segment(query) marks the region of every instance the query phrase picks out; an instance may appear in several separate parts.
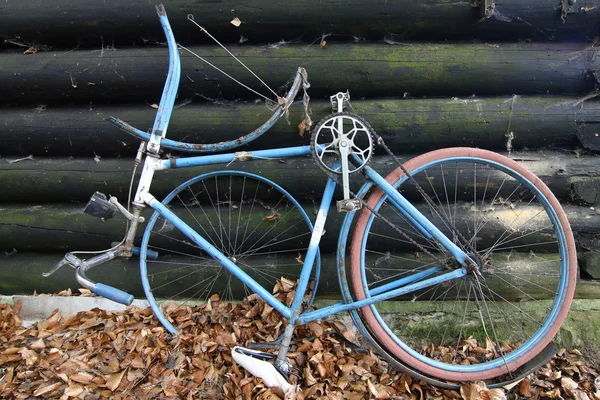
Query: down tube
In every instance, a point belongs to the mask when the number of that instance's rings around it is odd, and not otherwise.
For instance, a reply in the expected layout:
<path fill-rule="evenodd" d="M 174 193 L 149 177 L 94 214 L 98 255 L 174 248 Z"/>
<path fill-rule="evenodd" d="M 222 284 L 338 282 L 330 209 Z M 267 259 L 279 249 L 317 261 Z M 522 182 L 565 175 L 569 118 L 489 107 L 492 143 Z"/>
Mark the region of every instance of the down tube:
<path fill-rule="evenodd" d="M 160 202 L 153 197 L 148 203 L 151 207 L 161 214 L 164 218 L 170 222 L 196 244 L 209 254 L 231 273 L 239 279 L 286 318 L 290 320 L 291 314 L 291 310 L 272 295 L 228 258 L 205 239 Z"/>

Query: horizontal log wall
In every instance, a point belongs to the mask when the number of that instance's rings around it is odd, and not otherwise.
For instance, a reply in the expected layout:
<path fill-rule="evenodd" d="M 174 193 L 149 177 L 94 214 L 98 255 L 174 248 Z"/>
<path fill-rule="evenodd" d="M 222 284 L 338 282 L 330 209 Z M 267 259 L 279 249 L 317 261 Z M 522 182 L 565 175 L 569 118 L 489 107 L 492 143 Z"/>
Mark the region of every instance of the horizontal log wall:
<path fill-rule="evenodd" d="M 453 96 L 527 94 L 586 94 L 593 90 L 597 81 L 594 71 L 600 69 L 595 47 L 585 43 L 511 43 L 489 44 L 464 43 L 446 44 L 411 43 L 400 45 L 360 44 L 332 44 L 321 48 L 317 45 L 235 46 L 231 49 L 237 57 L 262 76 L 269 77 L 269 83 L 277 88 L 292 79 L 299 65 L 306 68 L 313 96 L 327 98 L 336 92 L 350 90 L 355 97 L 408 96 Z M 168 51 L 164 48 L 119 49 L 108 51 L 51 51 L 32 54 L 5 53 L 0 61 L 0 101 L 7 104 L 21 103 L 41 105 L 78 102 L 86 105 L 109 101 L 118 102 L 158 103 L 168 68 Z M 183 51 L 182 56 L 182 82 L 178 96 L 181 101 L 196 98 L 222 98 L 228 100 L 257 97 L 197 59 Z M 256 89 L 266 92 L 238 63 L 216 45 L 191 48 L 219 67 L 240 78 Z"/>
<path fill-rule="evenodd" d="M 48 271 L 51 267 L 62 258 L 63 253 L 26 253 L 16 252 L 10 255 L 0 255 L 0 265 L 4 279 L 0 280 L 0 293 L 14 293 L 21 292 L 32 293 L 36 291 L 40 293 L 50 293 L 57 292 L 70 288 L 75 292 L 79 286 L 74 277 L 72 268 L 62 269 L 47 278 L 41 278 L 41 274 Z M 105 284 L 118 287 L 138 297 L 144 296 L 139 275 L 139 266 L 136 259 L 124 260 L 118 259 L 104 266 L 101 270 L 91 270 L 89 275 L 93 279 L 102 279 Z M 337 298 L 339 294 L 339 286 L 335 269 L 323 269 L 318 290 L 320 298 Z M 579 299 L 596 299 L 600 287 L 600 283 L 589 280 L 578 280 L 575 297 Z M 519 261 L 526 262 L 531 257 L 527 254 L 512 253 L 499 255 L 499 260 L 509 256 L 512 263 Z M 335 264 L 335 260 L 332 254 L 323 254 L 321 260 L 323 266 Z M 509 293 L 506 288 L 498 287 L 498 293 L 505 295 Z M 520 299 L 513 296 L 516 301 Z"/>
<path fill-rule="evenodd" d="M 352 101 L 353 110 L 365 118 L 394 152 L 426 151 L 446 146 L 471 146 L 507 151 L 507 134 L 512 131 L 514 138 L 509 141 L 512 149 L 548 147 L 574 147 L 580 139 L 586 139 L 586 148 L 600 147 L 600 102 L 565 96 L 503 96 L 432 99 L 385 99 Z M 0 109 L 0 139 L 2 143 L 2 154 L 45 156 L 49 155 L 101 157 L 136 154 L 137 141 L 106 121 L 109 116 L 115 116 L 143 130 L 151 127 L 156 110 L 145 104 L 121 106 L 90 105 L 83 107 L 64 106 L 39 109 L 28 107 L 13 107 Z M 235 139 L 255 129 L 269 117 L 270 111 L 262 104 L 239 102 L 231 105 L 201 104 L 188 104 L 175 109 L 168 133 L 169 138 L 197 143 L 205 143 Z M 310 134 L 300 136 L 297 126 L 304 117 L 302 108 L 299 104 L 291 106 L 289 116 L 281 120 L 262 137 L 249 145 L 243 150 L 266 148 L 275 146 L 294 146 L 307 144 Z M 315 100 L 310 103 L 313 119 L 317 121 L 332 112 L 330 102 Z"/>
<path fill-rule="evenodd" d="M 186 20 L 187 13 L 194 13 L 197 21 L 222 40 L 238 42 L 241 37 L 250 42 L 276 42 L 280 40 L 301 40 L 310 42 L 324 34 L 333 33 L 330 39 L 347 40 L 373 39 L 403 40 L 476 39 L 493 40 L 589 40 L 598 34 L 599 3 L 594 0 L 579 0 L 575 6 L 538 0 L 496 0 L 494 10 L 483 17 L 478 1 L 450 0 L 430 0 L 426 2 L 377 0 L 368 2 L 352 0 L 343 2 L 307 0 L 291 3 L 285 0 L 270 1 L 267 8 L 260 0 L 240 2 L 199 2 L 180 0 L 170 0 L 166 5 L 176 37 L 181 41 L 193 41 L 206 40 L 194 25 Z M 154 10 L 146 1 L 138 0 L 128 1 L 125 7 L 120 0 L 110 0 L 99 2 L 29 0 L 5 2 L 0 9 L 0 37 L 67 46 L 94 46 L 117 44 L 144 44 L 150 41 L 164 41 Z M 243 22 L 237 29 L 229 23 L 236 16 Z"/>
<path fill-rule="evenodd" d="M 285 91 L 298 66 L 305 66 L 309 75 L 312 118 L 317 121 L 331 112 L 328 97 L 338 91 L 350 90 L 353 111 L 365 117 L 402 161 L 422 152 L 448 146 L 475 146 L 503 152 L 541 176 L 565 206 L 576 236 L 582 275 L 577 297 L 599 298 L 597 261 L 600 247 L 600 215 L 595 212 L 600 198 L 600 164 L 594 151 L 600 150 L 600 103 L 595 96 L 600 76 L 600 65 L 593 39 L 599 34 L 600 0 L 579 0 L 575 7 L 536 0 L 498 0 L 485 17 L 475 2 L 452 0 L 417 2 L 407 0 L 339 3 L 309 0 L 294 4 L 279 0 L 257 8 L 255 3 L 219 2 L 206 3 L 172 0 L 166 5 L 177 39 L 256 89 L 264 90 L 184 17 L 190 13 L 279 92 Z M 105 248 L 123 235 L 123 220 L 101 222 L 81 213 L 85 202 L 96 189 L 126 199 L 134 152 L 139 144 L 105 121 L 111 114 L 145 130 L 151 126 L 166 74 L 168 58 L 160 25 L 153 8 L 141 0 L 89 2 L 71 0 L 31 1 L 0 3 L 0 133 L 0 252 L 0 293 L 60 290 L 75 285 L 70 268 L 49 279 L 37 278 L 69 250 Z M 264 105 L 255 103 L 255 96 L 182 51 L 182 80 L 168 138 L 203 143 L 236 138 L 262 124 L 271 113 Z M 310 158 L 230 164 L 230 168 L 259 173 L 281 184 L 297 197 L 311 217 L 326 179 Z M 299 103 L 265 136 L 241 150 L 308 144 L 309 133 L 300 136 L 297 127 L 304 117 Z M 323 241 L 324 295 L 337 292 L 333 256 L 342 215 L 333 212 Z M 117 285 L 140 295 L 135 261 L 118 261 L 106 267 Z M 158 173 L 152 191 L 161 198 L 179 183 L 211 168 L 195 168 Z M 379 153 L 371 163 L 380 172 L 392 169 L 391 158 Z M 363 183 L 360 176 L 352 181 L 353 191 Z M 235 16 L 243 21 L 239 28 L 229 23 Z"/>
<path fill-rule="evenodd" d="M 7 203 L 26 202 L 37 197 L 43 202 L 86 202 L 96 189 L 123 199 L 127 198 L 133 165 L 129 159 L 101 158 L 54 158 L 37 156 L 32 159 L 8 158 L 0 158 L 0 183 L 0 197 Z M 582 154 L 575 152 L 540 150 L 514 152 L 509 155 L 540 177 L 561 201 L 574 200 L 592 205 L 600 201 L 600 156 L 593 154 Z M 263 160 L 251 162 L 233 162 L 226 168 L 256 173 L 281 184 L 301 201 L 318 200 L 325 184 L 326 176 L 315 164 L 311 157 L 281 160 Z M 167 170 L 155 174 L 152 191 L 157 198 L 162 198 L 179 184 L 194 176 L 212 171 L 214 166 Z M 369 164 L 383 175 L 393 170 L 395 165 L 390 156 L 375 156 Z M 356 192 L 365 181 L 360 174 L 351 179 L 351 189 Z M 403 194 L 410 199 L 418 201 L 419 196 L 409 185 Z M 397 153 L 400 161 L 407 161 L 417 154 Z"/>
<path fill-rule="evenodd" d="M 125 223 L 122 218 L 101 221 L 85 214 L 79 205 L 60 204 L 42 205 L 26 208 L 19 204 L 8 204 L 0 206 L 0 239 L 5 247 L 30 251 L 50 251 L 57 249 L 72 251 L 80 249 L 101 250 L 110 247 L 111 242 L 118 238 L 125 229 Z M 584 234 L 599 230 L 599 218 L 595 211 L 583 206 L 566 206 L 565 210 L 575 235 Z M 511 216 L 499 211 L 490 212 L 485 214 L 490 221 L 481 235 L 481 246 L 490 245 L 505 231 L 512 221 Z M 335 251 L 339 230 L 345 215 L 332 210 L 328 219 L 327 229 L 321 241 L 321 249 L 326 253 Z M 457 212 L 458 226 L 464 227 L 470 222 L 472 226 L 472 212 L 462 209 Z M 546 229 L 539 232 L 533 232 L 528 236 L 533 242 L 542 241 L 548 232 Z M 314 215 L 317 209 L 306 203 L 304 208 L 308 215 Z M 213 214 L 202 216 L 198 214 L 198 220 L 216 220 L 217 216 Z M 531 226 L 522 228 L 524 232 L 540 228 L 532 221 Z M 176 214 L 184 215 L 188 210 L 175 210 Z M 420 209 L 429 215 L 425 206 L 419 205 Z M 145 217 L 150 217 L 152 210 L 146 210 Z M 143 230 L 137 234 L 141 238 Z M 398 223 L 403 227 L 403 221 Z M 188 221 L 191 225 L 195 221 Z M 268 212 L 264 211 L 266 217 Z"/>

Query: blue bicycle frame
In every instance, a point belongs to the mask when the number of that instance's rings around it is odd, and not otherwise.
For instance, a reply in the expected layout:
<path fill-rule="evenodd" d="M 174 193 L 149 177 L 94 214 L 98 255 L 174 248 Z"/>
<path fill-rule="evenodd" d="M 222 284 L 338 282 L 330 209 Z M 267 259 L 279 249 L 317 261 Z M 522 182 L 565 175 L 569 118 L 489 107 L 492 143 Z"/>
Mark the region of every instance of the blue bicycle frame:
<path fill-rule="evenodd" d="M 112 197 L 111 201 L 130 221 L 129 228 L 122 243 L 89 260 L 82 260 L 69 253 L 47 276 L 66 263 L 76 267 L 76 278 L 81 285 L 100 295 L 123 304 L 131 304 L 133 296 L 117 288 L 91 281 L 85 274 L 86 270 L 117 257 L 129 257 L 139 251 L 141 259 L 141 273 L 145 274 L 145 260 L 157 258 L 156 252 L 148 250 L 149 234 L 144 235 L 140 251 L 133 244 L 138 226 L 145 221 L 140 212 L 148 205 L 217 261 L 228 271 L 280 313 L 287 321 L 276 363 L 284 363 L 295 326 L 319 319 L 343 311 L 351 311 L 464 276 L 475 266 L 475 262 L 449 239 L 377 172 L 365 165 L 362 172 L 370 182 L 361 190 L 363 194 L 373 184 L 382 189 L 396 209 L 426 238 L 434 239 L 456 259 L 459 266 L 450 272 L 441 273 L 447 266 L 435 265 L 418 273 L 390 282 L 371 291 L 367 298 L 356 300 L 344 296 L 345 301 L 313 311 L 302 311 L 302 304 L 316 260 L 320 241 L 332 202 L 337 180 L 332 177 L 328 177 L 292 303 L 290 307 L 285 305 L 219 250 L 154 197 L 149 191 L 155 172 L 169 169 L 222 164 L 268 158 L 280 159 L 311 155 L 311 146 L 304 146 L 178 158 L 161 159 L 160 152 L 162 147 L 184 152 L 223 152 L 247 143 L 263 134 L 284 114 L 292 103 L 301 86 L 305 89 L 309 86 L 304 69 L 299 68 L 291 88 L 286 96 L 278 99 L 279 105 L 270 119 L 254 131 L 236 140 L 210 145 L 184 143 L 165 138 L 173 109 L 180 78 L 180 61 L 176 43 L 165 11 L 161 4 L 157 10 L 168 43 L 170 58 L 169 71 L 151 133 L 145 133 L 112 116 L 110 121 L 130 135 L 142 140 L 135 162 L 140 163 L 146 153 L 144 165 L 132 203 L 133 211 L 129 212 Z M 142 279 L 142 283 L 155 313 L 163 325 L 172 333 L 177 333 L 176 329 L 160 312 L 147 280 Z M 342 235 L 346 235 L 348 230 L 343 228 Z M 347 162 L 358 162 L 350 157 Z M 345 243 L 346 236 L 339 241 Z M 316 151 L 321 152 L 321 148 L 317 146 Z"/>
<path fill-rule="evenodd" d="M 318 274 L 319 246 L 338 181 L 333 175 L 327 179 L 316 219 L 313 227 L 305 214 L 305 219 L 312 231 L 292 303 L 289 307 L 278 299 L 236 264 L 236 259 L 228 257 L 174 213 L 164 204 L 149 193 L 155 172 L 171 169 L 224 164 L 233 162 L 311 156 L 311 146 L 303 146 L 251 151 L 226 152 L 250 142 L 265 133 L 286 113 L 301 87 L 305 89 L 309 86 L 304 68 L 299 68 L 289 92 L 278 100 L 278 106 L 271 117 L 261 126 L 239 139 L 213 144 L 193 144 L 167 139 L 166 135 L 174 105 L 180 80 L 180 59 L 177 46 L 163 5 L 156 7 L 168 44 L 170 57 L 169 70 L 152 130 L 146 133 L 116 118 L 110 117 L 110 121 L 124 131 L 142 141 L 136 157 L 136 165 L 145 159 L 130 213 L 113 198 L 108 201 L 120 210 L 130 221 L 126 235 L 122 242 L 97 256 L 83 261 L 70 252 L 45 277 L 67 264 L 76 268 L 76 278 L 80 284 L 97 294 L 123 304 L 131 304 L 133 296 L 119 289 L 91 281 L 85 274 L 86 270 L 118 257 L 129 257 L 139 253 L 142 276 L 146 275 L 146 260 L 155 259 L 159 255 L 148 248 L 151 229 L 146 230 L 140 248 L 133 247 L 137 229 L 144 220 L 140 213 L 148 206 L 155 210 L 155 218 L 160 215 L 244 284 L 288 320 L 281 342 L 276 364 L 284 362 L 295 326 L 349 310 L 359 330 L 368 337 L 366 329 L 357 319 L 357 310 L 379 302 L 396 298 L 465 276 L 478 270 L 476 262 L 433 224 L 391 184 L 372 168 L 349 156 L 348 150 L 341 165 L 347 178 L 347 162 L 359 165 L 368 181 L 355 196 L 360 199 L 374 186 L 382 190 L 388 203 L 392 206 L 425 238 L 436 241 L 442 249 L 456 260 L 455 266 L 428 264 L 427 269 L 385 283 L 367 291 L 366 298 L 355 299 L 343 278 L 346 245 L 351 223 L 356 211 L 349 211 L 341 229 L 338 245 L 337 264 L 343 301 L 312 311 L 302 309 L 303 302 L 313 271 Z M 147 279 L 141 281 L 157 318 L 173 334 L 178 330 L 164 317 L 154 298 Z M 188 153 L 218 152 L 218 154 L 165 159 L 160 156 L 162 148 Z M 325 150 L 317 145 L 315 151 L 320 154 Z M 175 189 L 174 194 L 186 186 L 187 182 Z M 410 370 L 411 374 L 420 376 L 418 372 Z M 265 180 L 280 189 L 275 183 Z M 292 199 L 296 207 L 301 207 Z M 344 189 L 348 188 L 346 179 Z"/>
<path fill-rule="evenodd" d="M 300 315 L 300 307 L 311 275 L 312 269 L 337 182 L 330 177 L 327 181 L 311 237 L 293 302 L 290 308 L 286 306 L 248 275 L 226 256 L 149 193 L 145 192 L 140 195 L 142 200 L 178 229 L 203 250 L 207 252 L 224 267 L 278 311 L 293 324 L 303 324 L 338 312 L 356 309 L 418 290 L 467 275 L 466 265 L 474 262 L 413 206 L 379 174 L 367 166 L 366 176 L 388 194 L 400 212 L 418 223 L 420 227 L 432 237 L 439 241 L 464 267 L 429 279 L 422 279 L 441 270 L 441 266 L 432 267 L 423 273 L 389 283 L 375 291 L 373 296 L 363 300 L 349 303 L 340 303 Z M 240 153 L 192 157 L 170 160 L 159 160 L 153 164 L 153 170 L 166 170 L 172 168 L 178 168 L 227 163 L 239 159 Z M 245 159 L 275 158 L 279 159 L 293 157 L 310 155 L 310 146 L 303 146 L 277 149 L 242 152 Z M 146 255 L 147 237 L 142 246 L 141 258 L 145 259 Z"/>
<path fill-rule="evenodd" d="M 150 185 L 155 171 L 198 166 L 225 164 L 238 160 L 247 161 L 255 159 L 274 158 L 280 159 L 311 155 L 310 146 L 305 146 L 201 156 L 195 156 L 165 160 L 158 158 L 158 150 L 162 147 L 188 152 L 223 151 L 250 141 L 267 131 L 279 118 L 291 104 L 305 75 L 304 69 L 299 69 L 291 89 L 271 118 L 258 129 L 241 139 L 209 146 L 179 142 L 165 139 L 167 129 L 174 103 L 180 75 L 180 64 L 177 46 L 164 9 L 157 7 L 160 19 L 168 42 L 171 60 L 168 77 L 163 92 L 152 132 L 147 134 L 115 118 L 110 120 L 126 132 L 148 143 L 148 154 L 133 205 L 140 208 L 147 204 L 176 227 L 198 246 L 209 254 L 231 273 L 285 317 L 290 325 L 303 324 L 342 311 L 353 310 L 396 297 L 466 275 L 469 265 L 476 264 L 380 175 L 370 167 L 365 167 L 365 176 L 384 191 L 398 210 L 422 232 L 438 241 L 463 267 L 431 278 L 426 277 L 442 270 L 442 266 L 435 266 L 418 274 L 391 282 L 377 289 L 369 298 L 351 302 L 342 302 L 314 311 L 301 313 L 301 305 L 309 280 L 337 182 L 330 177 L 327 181 L 301 272 L 299 281 L 291 307 L 287 307 L 215 247 L 149 193 Z M 141 259 L 147 259 L 147 238 L 145 237 L 141 247 Z M 174 332 L 175 328 L 166 320 L 161 321 Z M 133 239 L 133 233 L 127 237 Z"/>

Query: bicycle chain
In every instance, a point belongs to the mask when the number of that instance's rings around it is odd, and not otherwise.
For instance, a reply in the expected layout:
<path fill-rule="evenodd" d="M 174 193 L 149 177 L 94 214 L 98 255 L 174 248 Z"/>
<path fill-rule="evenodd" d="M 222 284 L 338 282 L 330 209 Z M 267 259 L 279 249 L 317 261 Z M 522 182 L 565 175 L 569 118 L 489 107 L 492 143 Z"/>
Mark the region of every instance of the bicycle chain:
<path fill-rule="evenodd" d="M 427 255 L 431 257 L 442 266 L 445 266 L 445 261 L 443 261 L 434 255 L 422 245 L 420 244 L 397 226 L 382 215 L 367 204 L 364 200 L 360 198 L 354 193 L 351 190 L 350 193 L 352 196 L 360 201 L 362 206 L 366 208 L 378 218 L 379 218 L 401 235 L 412 244 L 419 248 L 420 251 Z"/>
<path fill-rule="evenodd" d="M 380 136 L 375 132 L 373 130 L 373 134 L 377 141 L 377 144 L 384 148 L 388 154 L 392 157 L 395 162 L 401 169 L 408 179 L 418 191 L 438 217 L 441 219 L 452 232 L 468 249 L 474 256 L 477 252 L 466 238 L 455 228 L 452 225 L 443 213 L 440 213 L 432 198 L 425 192 L 421 186 L 407 170 L 404 166 L 391 151 Z"/>

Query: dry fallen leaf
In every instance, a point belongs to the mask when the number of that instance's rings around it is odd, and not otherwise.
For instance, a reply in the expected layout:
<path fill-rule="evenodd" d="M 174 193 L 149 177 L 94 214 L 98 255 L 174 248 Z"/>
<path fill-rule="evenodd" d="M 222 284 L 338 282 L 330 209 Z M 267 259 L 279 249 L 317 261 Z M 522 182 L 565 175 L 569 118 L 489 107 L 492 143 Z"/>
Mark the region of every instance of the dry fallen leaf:
<path fill-rule="evenodd" d="M 82 385 L 76 384 L 70 384 L 65 390 L 64 395 L 70 397 L 76 397 L 83 393 L 85 389 Z"/>
<path fill-rule="evenodd" d="M 299 132 L 299 135 L 303 138 L 307 127 L 306 125 L 307 125 L 306 119 L 303 119 L 297 127 Z"/>
<path fill-rule="evenodd" d="M 527 397 L 532 397 L 533 395 L 532 389 L 531 386 L 530 381 L 526 379 L 523 379 L 519 384 L 519 392 L 522 396 Z"/>
<path fill-rule="evenodd" d="M 93 380 L 95 376 L 89 373 L 85 372 L 77 372 L 69 377 L 72 381 L 84 384 L 90 384 Z"/>
<path fill-rule="evenodd" d="M 542 392 L 542 396 L 553 399 L 560 398 L 561 398 L 561 393 L 559 388 L 555 388 L 555 389 L 546 392 Z"/>
<path fill-rule="evenodd" d="M 44 395 L 46 395 L 61 387 L 63 384 L 60 382 L 56 382 L 54 383 L 43 384 L 33 392 L 33 396 L 38 397 L 43 397 L 41 396 L 47 397 L 49 397 Z"/>
<path fill-rule="evenodd" d="M 275 221 L 279 218 L 279 214 L 275 213 L 272 213 L 265 217 L 264 219 L 268 221 Z"/>
<path fill-rule="evenodd" d="M 127 370 L 123 370 L 119 373 L 112 374 L 106 377 L 106 382 L 105 386 L 111 391 L 113 392 L 117 389 L 120 384 L 123 377 L 126 371 Z"/>
<path fill-rule="evenodd" d="M 480 395 L 479 394 L 480 388 L 478 384 L 476 383 L 472 383 L 468 384 L 465 384 L 461 385 L 460 389 L 460 393 L 463 399 L 466 400 L 476 400 L 480 399 Z"/>
<path fill-rule="evenodd" d="M 591 400 L 590 396 L 586 393 L 580 390 L 573 390 L 572 392 L 572 396 L 574 400 Z"/>
<path fill-rule="evenodd" d="M 41 338 L 35 342 L 31 344 L 30 348 L 34 350 L 39 351 L 45 348 L 46 347 L 43 339 Z"/>
<path fill-rule="evenodd" d="M 569 393 L 578 388 L 579 384 L 572 379 L 568 377 L 563 377 L 561 380 L 561 387 L 568 393 Z"/>

